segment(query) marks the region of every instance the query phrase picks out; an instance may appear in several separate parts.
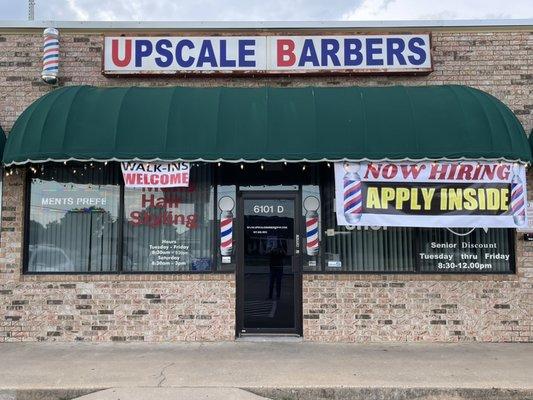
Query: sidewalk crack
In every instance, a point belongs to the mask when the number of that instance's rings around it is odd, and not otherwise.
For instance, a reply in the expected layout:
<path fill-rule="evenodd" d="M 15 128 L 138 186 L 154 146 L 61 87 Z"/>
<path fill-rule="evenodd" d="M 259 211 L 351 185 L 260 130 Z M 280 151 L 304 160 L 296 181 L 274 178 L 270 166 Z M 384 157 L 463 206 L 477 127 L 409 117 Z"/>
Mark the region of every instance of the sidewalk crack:
<path fill-rule="evenodd" d="M 157 385 L 157 387 L 162 387 L 163 383 L 165 382 L 167 378 L 165 373 L 167 369 L 174 365 L 176 363 L 169 363 L 162 368 L 159 374 L 156 378 L 157 379 L 159 379 L 159 381 Z"/>

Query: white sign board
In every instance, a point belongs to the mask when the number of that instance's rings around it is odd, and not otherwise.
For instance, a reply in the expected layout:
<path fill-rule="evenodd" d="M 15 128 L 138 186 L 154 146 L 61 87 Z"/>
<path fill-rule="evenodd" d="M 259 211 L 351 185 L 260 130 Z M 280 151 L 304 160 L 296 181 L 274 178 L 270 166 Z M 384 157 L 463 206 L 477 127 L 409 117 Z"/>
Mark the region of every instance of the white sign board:
<path fill-rule="evenodd" d="M 383 34 L 378 35 L 320 36 L 214 36 L 124 37 L 120 36 L 106 37 L 103 58 L 104 74 L 158 74 L 195 73 L 258 73 L 271 74 L 304 73 L 356 73 L 360 72 L 379 73 L 431 72 L 432 68 L 430 34 Z"/>

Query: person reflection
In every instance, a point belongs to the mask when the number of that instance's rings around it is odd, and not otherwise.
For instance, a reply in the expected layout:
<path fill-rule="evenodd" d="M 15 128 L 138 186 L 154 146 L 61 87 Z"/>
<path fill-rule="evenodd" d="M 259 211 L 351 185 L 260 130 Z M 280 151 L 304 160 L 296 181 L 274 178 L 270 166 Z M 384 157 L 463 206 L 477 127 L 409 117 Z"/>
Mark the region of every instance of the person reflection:
<path fill-rule="evenodd" d="M 284 241 L 277 237 L 269 237 L 267 240 L 267 245 L 266 252 L 269 257 L 270 276 L 269 281 L 269 294 L 268 299 L 272 300 L 273 298 L 274 286 L 276 290 L 276 299 L 279 299 L 281 295 L 281 287 L 283 275 L 284 259 L 287 252 Z"/>

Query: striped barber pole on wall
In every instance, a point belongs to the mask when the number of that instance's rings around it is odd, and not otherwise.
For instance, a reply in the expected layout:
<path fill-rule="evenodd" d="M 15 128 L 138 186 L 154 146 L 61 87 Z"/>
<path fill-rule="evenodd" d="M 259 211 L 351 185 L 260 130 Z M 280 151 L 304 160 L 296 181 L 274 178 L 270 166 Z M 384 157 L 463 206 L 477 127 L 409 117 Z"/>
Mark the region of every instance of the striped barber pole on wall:
<path fill-rule="evenodd" d="M 56 84 L 58 80 L 59 62 L 59 33 L 57 29 L 53 28 L 46 28 L 43 33 L 44 38 L 43 55 L 43 63 L 41 77 L 47 83 L 52 84 Z"/>

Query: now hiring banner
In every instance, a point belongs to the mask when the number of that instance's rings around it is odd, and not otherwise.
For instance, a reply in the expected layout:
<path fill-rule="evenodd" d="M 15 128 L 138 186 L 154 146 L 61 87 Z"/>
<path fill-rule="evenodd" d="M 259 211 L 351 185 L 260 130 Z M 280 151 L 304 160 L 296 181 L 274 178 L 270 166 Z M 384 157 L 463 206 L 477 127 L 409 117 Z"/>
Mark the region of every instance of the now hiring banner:
<path fill-rule="evenodd" d="M 364 163 L 335 163 L 336 211 L 338 225 L 353 226 L 441 227 L 490 228 L 519 228 L 527 226 L 525 165 L 505 162 L 499 163 L 475 162 L 420 162 Z"/>

